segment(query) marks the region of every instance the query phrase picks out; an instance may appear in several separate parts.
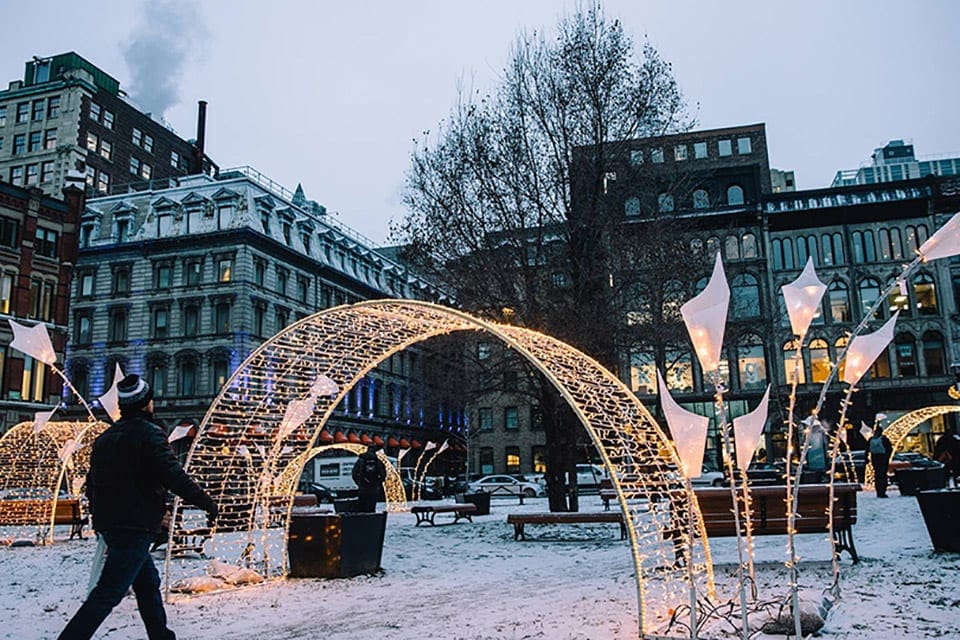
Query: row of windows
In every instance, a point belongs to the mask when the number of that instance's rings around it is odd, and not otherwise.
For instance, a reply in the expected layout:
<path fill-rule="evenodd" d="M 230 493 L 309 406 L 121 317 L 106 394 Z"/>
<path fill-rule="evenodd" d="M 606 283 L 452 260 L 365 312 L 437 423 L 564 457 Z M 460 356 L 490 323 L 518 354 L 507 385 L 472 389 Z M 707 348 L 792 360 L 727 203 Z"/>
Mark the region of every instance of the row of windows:
<path fill-rule="evenodd" d="M 673 145 L 672 150 L 672 156 L 675 162 L 686 161 L 689 157 L 690 146 L 692 146 L 692 159 L 705 159 L 710 157 L 710 144 L 706 141 L 698 141 L 690 145 L 685 144 Z M 717 141 L 715 154 L 720 157 L 725 157 L 733 155 L 734 141 L 730 139 L 722 139 Z M 747 155 L 752 153 L 751 139 L 747 137 L 737 137 L 736 142 L 737 155 Z M 647 156 L 652 163 L 659 164 L 665 161 L 664 147 L 654 147 L 646 150 Z M 645 151 L 641 149 L 635 149 L 630 151 L 630 164 L 635 167 L 643 164 L 645 159 Z"/>
<path fill-rule="evenodd" d="M 37 278 L 32 278 L 30 287 L 29 308 L 25 310 L 14 308 L 13 294 L 16 275 L 8 272 L 0 273 L 0 313 L 16 315 L 24 315 L 31 319 L 46 321 L 53 320 L 55 311 L 54 300 L 57 287 L 57 283 Z"/>
<path fill-rule="evenodd" d="M 132 142 L 137 146 L 143 148 L 147 153 L 152 153 L 153 151 L 154 140 L 152 136 L 143 132 L 137 128 L 133 128 L 132 133 Z"/>
<path fill-rule="evenodd" d="M 148 180 L 152 178 L 152 166 L 131 155 L 129 161 L 129 174 Z"/>
<path fill-rule="evenodd" d="M 89 165 L 86 165 L 85 182 L 89 189 L 101 193 L 105 194 L 109 193 L 111 178 L 109 173 Z"/>
<path fill-rule="evenodd" d="M 122 343 L 128 340 L 129 309 L 125 307 L 114 307 L 108 311 L 107 341 L 113 343 Z M 224 300 L 218 300 L 213 303 L 208 334 L 216 335 L 230 333 L 232 329 L 232 302 Z M 201 335 L 201 303 L 184 303 L 180 315 L 180 335 L 184 337 L 195 337 Z M 150 337 L 154 339 L 164 339 L 172 336 L 170 306 L 154 306 L 150 311 Z M 93 317 L 93 310 L 75 311 L 74 336 L 75 346 L 88 345 L 92 343 Z"/>
<path fill-rule="evenodd" d="M 47 129 L 43 130 L 32 131 L 27 133 L 15 134 L 12 139 L 11 152 L 12 157 L 24 154 L 26 152 L 36 152 L 42 150 L 52 150 L 56 148 L 57 144 L 57 129 Z M 0 151 L 2 151 L 4 138 L 0 135 Z"/>
<path fill-rule="evenodd" d="M 54 161 L 43 161 L 45 162 L 15 166 L 11 167 L 10 172 L 9 182 L 14 185 L 19 186 L 33 186 L 50 183 L 54 180 L 55 170 L 55 165 Z"/>
<path fill-rule="evenodd" d="M 908 283 L 902 283 L 892 278 L 882 288 L 880 281 L 871 277 L 862 278 L 857 285 L 857 295 L 859 299 L 859 311 L 854 315 L 848 286 L 843 280 L 835 280 L 830 283 L 821 305 L 813 319 L 812 325 L 824 324 L 826 318 L 833 323 L 846 323 L 862 320 L 878 300 L 884 289 L 896 285 L 889 294 L 885 304 L 881 305 L 874 314 L 875 319 L 883 319 L 899 311 L 901 317 L 920 316 L 936 316 L 939 311 L 935 280 L 929 273 L 921 273 L 913 278 L 911 287 Z M 783 300 L 781 297 L 779 301 L 782 325 L 788 326 L 789 322 Z"/>
<path fill-rule="evenodd" d="M 31 120 L 35 122 L 42 121 L 45 117 L 49 119 L 58 117 L 60 112 L 61 100 L 61 96 L 52 96 L 45 99 L 42 98 L 31 101 L 18 102 L 15 107 L 15 124 L 21 124 L 26 123 Z M 0 128 L 7 124 L 7 105 L 0 105 Z"/>
<path fill-rule="evenodd" d="M 11 366 L 10 347 L 5 345 L 0 348 L 0 388 L 5 387 L 8 381 L 14 384 L 7 392 L 7 399 L 34 402 L 47 402 L 49 399 L 46 392 L 47 368 L 45 364 L 29 356 L 22 356 L 23 366 L 19 376 L 12 376 L 13 372 L 8 372 L 7 368 Z M 16 359 L 21 358 L 21 352 L 15 351 Z"/>
<path fill-rule="evenodd" d="M 89 111 L 89 118 L 92 120 L 101 124 L 104 128 L 112 130 L 114 127 L 115 118 L 114 113 L 102 107 L 98 103 L 91 101 Z"/>
<path fill-rule="evenodd" d="M 898 377 L 937 376 L 946 374 L 948 370 L 945 354 L 943 336 L 937 331 L 928 331 L 920 338 L 920 349 L 917 348 L 917 339 L 909 333 L 901 333 L 896 336 L 892 344 L 879 355 L 870 370 L 869 377 L 875 379 Z M 813 338 L 805 349 L 805 359 L 807 366 L 800 368 L 798 383 L 804 383 L 808 380 L 816 384 L 825 382 L 829 375 L 832 364 L 838 353 L 847 345 L 847 339 L 844 337 L 837 340 L 831 348 L 827 340 L 820 338 Z M 796 350 L 795 342 L 788 342 L 783 346 L 784 356 L 785 381 L 789 384 L 793 381 L 796 370 L 793 360 Z M 842 377 L 844 364 L 842 361 L 838 377 Z"/>
<path fill-rule="evenodd" d="M 202 368 L 200 358 L 195 355 L 177 357 L 173 367 L 174 379 L 170 379 L 171 370 L 168 358 L 162 354 L 153 354 L 148 359 L 145 377 L 151 386 L 154 397 L 159 399 L 167 397 L 175 391 L 176 395 L 187 397 L 195 396 L 204 392 L 201 383 Z M 209 383 L 206 390 L 211 394 L 217 393 L 230 377 L 230 362 L 227 354 L 218 351 L 209 355 L 209 367 L 207 372 Z M 69 362 L 68 369 L 71 382 L 80 395 L 86 397 L 90 396 L 90 367 L 86 360 L 79 359 Z M 115 361 L 110 360 L 104 369 L 104 389 L 110 388 L 115 367 Z M 120 367 L 127 371 L 127 365 L 124 361 Z"/>
<path fill-rule="evenodd" d="M 863 193 L 845 193 L 833 194 L 817 197 L 812 196 L 804 198 L 782 199 L 767 202 L 766 207 L 767 212 L 802 210 L 895 201 L 924 197 L 927 193 L 919 188 L 913 187 L 908 189 L 880 189 Z"/>
<path fill-rule="evenodd" d="M 520 447 L 516 446 L 506 446 L 504 450 L 503 467 L 503 473 L 510 474 L 518 474 L 522 472 L 522 463 Z M 494 462 L 494 449 L 490 447 L 480 447 L 477 460 L 479 467 L 477 471 L 482 475 L 489 475 L 497 473 Z M 537 473 L 544 473 L 546 469 L 546 448 L 541 445 L 535 445 L 531 447 L 532 472 Z"/>
<path fill-rule="evenodd" d="M 725 206 L 736 206 L 745 204 L 743 187 L 737 185 L 732 185 L 727 188 Z M 709 192 L 701 187 L 693 191 L 691 202 L 693 209 L 706 209 L 711 206 Z M 657 201 L 658 211 L 662 213 L 674 212 L 676 209 L 674 195 L 665 192 L 658 194 Z M 642 213 L 640 198 L 632 195 L 624 201 L 624 211 L 626 216 L 636 216 Z"/>
<path fill-rule="evenodd" d="M 929 236 L 925 224 L 900 228 L 882 228 L 878 230 L 853 231 L 850 235 L 850 241 L 854 264 L 868 264 L 883 261 L 909 260 L 915 256 L 918 249 Z M 774 270 L 802 269 L 808 258 L 812 259 L 815 266 L 828 266 L 845 264 L 846 260 L 842 233 L 837 232 L 818 235 L 799 236 L 794 238 L 775 238 L 771 243 Z"/>

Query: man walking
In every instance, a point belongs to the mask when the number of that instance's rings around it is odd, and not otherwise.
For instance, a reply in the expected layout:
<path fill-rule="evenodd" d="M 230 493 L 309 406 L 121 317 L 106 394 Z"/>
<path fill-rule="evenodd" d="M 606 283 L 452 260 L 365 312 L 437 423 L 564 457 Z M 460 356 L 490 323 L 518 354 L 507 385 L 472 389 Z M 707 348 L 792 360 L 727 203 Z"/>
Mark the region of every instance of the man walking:
<path fill-rule="evenodd" d="M 877 498 L 887 498 L 886 492 L 888 481 L 888 473 L 889 461 L 892 454 L 892 444 L 888 438 L 883 434 L 883 428 L 878 424 L 875 428 L 874 435 L 868 442 L 868 448 L 871 462 L 874 468 L 876 492 Z"/>
<path fill-rule="evenodd" d="M 150 386 L 137 375 L 127 375 L 117 386 L 121 419 L 96 439 L 92 448 L 87 486 L 93 528 L 104 540 L 107 548 L 105 561 L 99 580 L 83 604 L 59 636 L 60 640 L 88 640 L 132 586 L 149 640 L 174 640 L 176 636 L 168 627 L 160 591 L 159 575 L 149 552 L 164 515 L 166 490 L 170 490 L 187 502 L 203 509 L 214 519 L 217 514 L 217 505 L 181 468 L 168 443 L 164 430 L 153 421 L 153 401 Z"/>
<path fill-rule="evenodd" d="M 379 490 L 387 476 L 385 465 L 378 457 L 376 445 L 370 445 L 366 451 L 359 456 L 352 470 L 352 478 L 357 485 L 359 494 L 358 507 L 358 512 L 375 512 Z"/>

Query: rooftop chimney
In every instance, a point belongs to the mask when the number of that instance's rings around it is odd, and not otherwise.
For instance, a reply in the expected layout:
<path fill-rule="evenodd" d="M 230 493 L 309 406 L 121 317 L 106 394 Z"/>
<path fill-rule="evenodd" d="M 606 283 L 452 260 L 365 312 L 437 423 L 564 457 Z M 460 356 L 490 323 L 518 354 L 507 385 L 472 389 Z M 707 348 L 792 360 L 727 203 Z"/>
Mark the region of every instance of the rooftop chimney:
<path fill-rule="evenodd" d="M 204 173 L 204 168 L 205 126 L 207 102 L 201 99 L 198 103 L 198 115 L 196 141 L 195 145 L 196 163 L 195 173 L 200 174 Z"/>

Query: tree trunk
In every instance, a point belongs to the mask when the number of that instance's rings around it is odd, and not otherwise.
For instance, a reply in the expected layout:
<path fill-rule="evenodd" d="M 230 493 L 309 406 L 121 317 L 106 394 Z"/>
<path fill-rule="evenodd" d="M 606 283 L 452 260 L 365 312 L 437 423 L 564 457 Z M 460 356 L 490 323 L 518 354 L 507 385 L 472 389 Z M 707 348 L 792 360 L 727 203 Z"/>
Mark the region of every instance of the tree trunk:
<path fill-rule="evenodd" d="M 577 438 L 580 425 L 573 411 L 551 385 L 543 379 L 542 384 L 541 403 L 546 439 L 546 480 L 550 512 L 579 511 L 577 494 L 576 459 L 575 455 Z"/>

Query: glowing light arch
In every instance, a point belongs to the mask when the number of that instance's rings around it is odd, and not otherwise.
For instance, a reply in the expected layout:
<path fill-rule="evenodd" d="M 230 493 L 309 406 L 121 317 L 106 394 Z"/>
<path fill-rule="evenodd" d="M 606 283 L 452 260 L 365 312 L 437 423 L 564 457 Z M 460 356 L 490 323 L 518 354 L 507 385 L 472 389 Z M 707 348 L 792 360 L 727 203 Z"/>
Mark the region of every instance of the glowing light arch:
<path fill-rule="evenodd" d="M 670 620 L 670 608 L 688 601 L 691 578 L 701 594 L 713 595 L 712 565 L 702 517 L 694 494 L 679 475 L 680 463 L 672 444 L 637 397 L 611 373 L 583 353 L 549 336 L 527 329 L 484 321 L 448 308 L 418 301 L 380 300 L 327 309 L 291 325 L 259 347 L 234 372 L 202 421 L 188 457 L 187 469 L 218 502 L 221 512 L 207 553 L 232 562 L 243 562 L 271 576 L 286 575 L 286 521 L 281 531 L 270 531 L 270 502 L 283 478 L 275 474 L 314 446 L 328 418 L 354 385 L 388 357 L 426 339 L 456 332 L 483 332 L 520 353 L 554 385 L 580 419 L 606 466 L 626 520 L 637 584 L 639 633 L 663 633 Z M 198 570 L 200 564 L 172 563 L 170 543 L 165 568 L 168 590 L 172 578 Z M 254 438 L 254 434 L 268 434 L 255 449 L 259 455 L 238 456 L 236 449 Z M 322 397 L 311 393 L 323 376 L 337 384 L 335 394 Z M 291 422 L 291 408 L 309 405 L 313 410 Z M 676 552 L 682 547 L 688 567 L 677 561 Z M 178 534 L 177 502 L 171 540 Z M 696 524 L 692 535 L 687 530 L 688 517 Z"/>
<path fill-rule="evenodd" d="M 289 463 L 282 473 L 282 481 L 277 483 L 281 490 L 279 495 L 287 495 L 294 492 L 296 488 L 296 484 L 303 469 L 308 462 L 322 452 L 335 449 L 346 450 L 359 456 L 367 449 L 369 445 L 350 443 L 335 443 L 317 446 L 309 449 Z M 383 462 L 387 471 L 387 477 L 384 483 L 384 491 L 388 512 L 402 512 L 407 511 L 406 497 L 400 474 L 382 450 L 376 452 L 379 459 Z"/>
<path fill-rule="evenodd" d="M 54 520 L 57 502 L 61 497 L 61 491 L 72 497 L 78 496 L 89 469 L 90 444 L 110 425 L 96 421 L 63 421 L 47 422 L 38 431 L 33 421 L 17 423 L 0 438 L 0 490 L 27 490 L 33 498 L 25 500 L 0 500 L 0 527 L 19 527 L 38 526 L 37 537 L 44 542 L 52 542 L 54 538 Z"/>
<path fill-rule="evenodd" d="M 898 452 L 905 439 L 912 431 L 923 423 L 935 417 L 952 413 L 960 413 L 960 406 L 954 405 L 937 405 L 923 408 L 906 414 L 895 420 L 884 429 L 884 433 L 891 442 L 894 454 Z M 872 488 L 875 482 L 875 476 L 872 464 L 867 464 L 865 469 L 864 486 Z"/>

